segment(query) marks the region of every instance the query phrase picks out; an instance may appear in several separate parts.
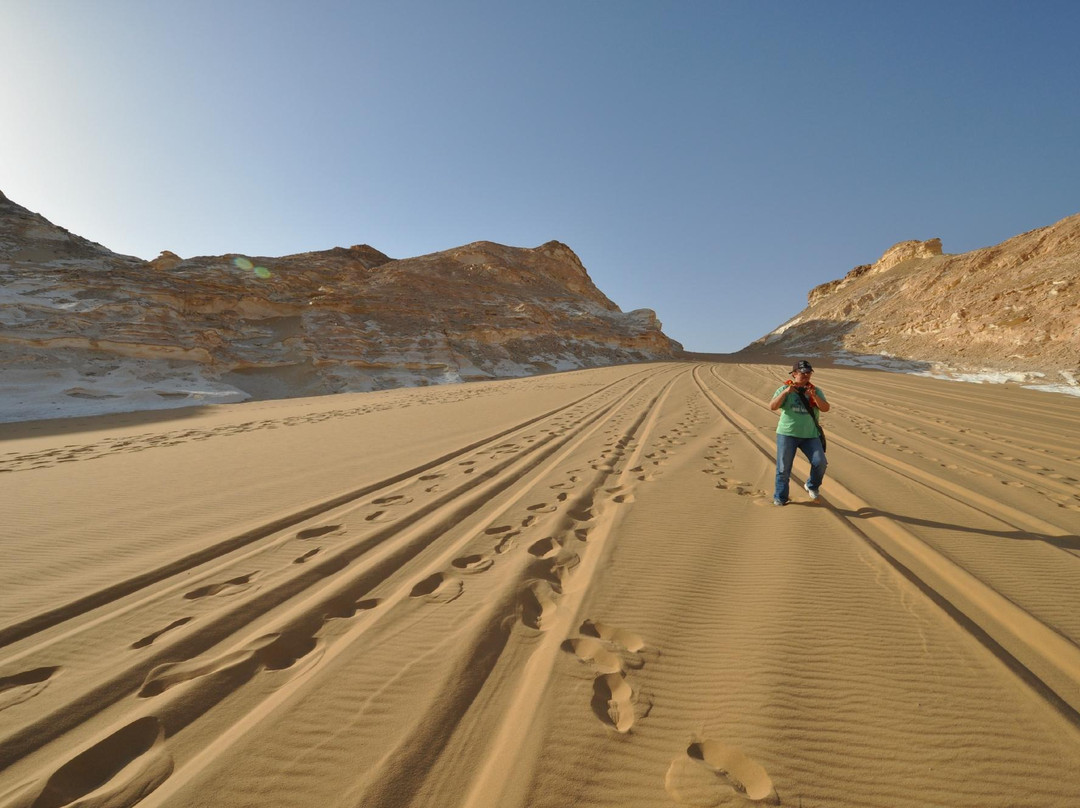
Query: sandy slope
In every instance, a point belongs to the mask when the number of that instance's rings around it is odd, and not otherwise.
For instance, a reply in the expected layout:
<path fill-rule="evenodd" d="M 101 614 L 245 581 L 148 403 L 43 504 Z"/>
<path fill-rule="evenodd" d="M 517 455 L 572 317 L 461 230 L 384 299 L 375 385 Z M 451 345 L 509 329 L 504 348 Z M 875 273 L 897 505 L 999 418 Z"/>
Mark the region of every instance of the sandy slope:
<path fill-rule="evenodd" d="M 817 374 L 829 397 L 830 471 L 823 504 L 770 505 L 774 416 L 763 405 L 783 375 L 778 366 L 673 363 L 585 371 L 524 380 L 1 427 L 0 486 L 5 519 L 0 577 L 0 806 L 626 806 L 783 804 L 797 806 L 1071 806 L 1080 794 L 1080 432 L 1075 399 L 838 368 Z"/>

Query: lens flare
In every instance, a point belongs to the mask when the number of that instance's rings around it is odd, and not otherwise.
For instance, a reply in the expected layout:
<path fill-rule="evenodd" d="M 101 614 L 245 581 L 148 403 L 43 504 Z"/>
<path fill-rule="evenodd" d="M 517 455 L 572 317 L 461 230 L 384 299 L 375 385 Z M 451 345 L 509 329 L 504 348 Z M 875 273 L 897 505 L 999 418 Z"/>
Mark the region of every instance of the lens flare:
<path fill-rule="evenodd" d="M 238 268 L 245 270 L 249 270 L 253 269 L 253 263 L 248 259 L 244 257 L 237 257 L 233 259 L 234 265 Z"/>
<path fill-rule="evenodd" d="M 254 267 L 254 274 L 258 277 L 264 279 L 271 277 L 271 273 L 269 269 L 261 266 L 256 266 L 258 267 Z"/>

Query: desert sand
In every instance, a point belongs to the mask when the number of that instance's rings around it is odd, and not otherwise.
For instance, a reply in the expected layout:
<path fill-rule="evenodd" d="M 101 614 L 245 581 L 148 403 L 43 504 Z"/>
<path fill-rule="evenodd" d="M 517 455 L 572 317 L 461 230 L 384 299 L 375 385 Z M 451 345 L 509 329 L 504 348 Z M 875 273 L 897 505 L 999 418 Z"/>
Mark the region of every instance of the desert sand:
<path fill-rule="evenodd" d="M 819 503 L 806 500 L 801 456 L 788 508 L 771 506 L 775 416 L 765 404 L 786 373 L 780 365 L 672 362 L 580 371 L 526 379 L 0 426 L 0 489 L 4 518 L 0 572 L 0 806 L 461 806 L 852 806 L 1074 806 L 1080 803 L 1080 430 L 1077 399 L 1010 387 L 970 385 L 863 370 L 821 367 L 814 380 L 828 395 L 829 474 Z"/>

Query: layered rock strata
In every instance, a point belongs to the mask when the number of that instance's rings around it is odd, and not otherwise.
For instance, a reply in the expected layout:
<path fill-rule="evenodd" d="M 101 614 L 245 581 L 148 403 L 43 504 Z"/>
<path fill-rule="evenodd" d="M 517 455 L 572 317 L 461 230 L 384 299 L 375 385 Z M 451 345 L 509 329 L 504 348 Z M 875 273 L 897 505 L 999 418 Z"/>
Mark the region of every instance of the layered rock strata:
<path fill-rule="evenodd" d="M 964 371 L 997 370 L 1071 381 L 1080 369 L 1080 214 L 1055 224 L 1019 235 L 995 246 L 955 255 L 943 254 L 940 240 L 902 242 L 889 249 L 876 264 L 858 266 L 842 278 L 811 289 L 807 309 L 743 350 L 827 356 L 878 355 Z"/>
<path fill-rule="evenodd" d="M 645 309 L 624 313 L 595 286 L 570 247 L 553 240 L 532 250 L 482 242 L 415 258 L 394 260 L 368 245 L 276 257 L 231 255 L 183 259 L 167 251 L 152 262 L 118 254 L 56 226 L 0 196 L 0 419 L 33 417 L 377 389 L 399 386 L 487 379 L 674 357 L 682 347 L 665 335 L 653 311 Z"/>

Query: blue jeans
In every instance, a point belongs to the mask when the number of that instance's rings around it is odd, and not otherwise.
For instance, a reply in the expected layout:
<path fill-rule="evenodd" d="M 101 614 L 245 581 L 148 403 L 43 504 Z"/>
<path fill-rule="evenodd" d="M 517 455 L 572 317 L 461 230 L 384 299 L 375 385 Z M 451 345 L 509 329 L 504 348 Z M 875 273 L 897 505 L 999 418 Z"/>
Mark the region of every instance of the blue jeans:
<path fill-rule="evenodd" d="M 811 470 L 808 481 L 809 489 L 816 491 L 821 487 L 827 466 L 827 460 L 819 437 L 801 438 L 777 434 L 777 467 L 774 496 L 784 502 L 788 501 L 790 476 L 796 451 L 801 450 L 811 463 Z"/>

